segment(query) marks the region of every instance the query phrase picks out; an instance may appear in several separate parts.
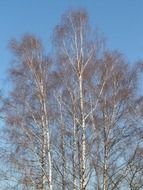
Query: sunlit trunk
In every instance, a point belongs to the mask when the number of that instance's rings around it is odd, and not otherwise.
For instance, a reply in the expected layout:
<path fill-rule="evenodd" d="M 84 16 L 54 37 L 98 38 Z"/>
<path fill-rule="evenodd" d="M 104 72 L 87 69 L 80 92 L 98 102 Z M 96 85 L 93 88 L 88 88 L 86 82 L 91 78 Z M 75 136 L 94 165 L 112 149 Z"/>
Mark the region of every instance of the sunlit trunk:
<path fill-rule="evenodd" d="M 52 190 L 52 161 L 50 145 L 50 140 L 49 125 L 47 109 L 45 93 L 44 94 L 45 88 L 44 90 L 44 85 L 41 85 L 41 99 L 40 99 L 42 110 L 41 110 L 42 128 L 42 164 L 41 162 L 42 168 L 42 190 L 47 190 L 47 186 L 49 190 Z M 46 157 L 47 155 L 48 159 L 47 161 Z M 47 169 L 47 165 L 48 167 L 48 172 Z"/>
<path fill-rule="evenodd" d="M 82 133 L 81 142 L 82 140 L 81 145 L 81 180 L 80 178 L 81 182 L 80 190 L 85 190 L 86 188 L 86 143 L 85 128 L 84 110 L 84 104 L 83 89 L 83 80 L 82 75 L 80 75 L 79 80 L 79 87 L 80 103 L 81 119 L 81 129 L 82 131 L 81 135 Z"/>
<path fill-rule="evenodd" d="M 76 166 L 76 164 L 77 160 L 76 162 L 77 148 L 77 129 L 76 125 L 75 112 L 75 105 L 73 105 L 74 109 L 73 107 L 73 190 L 76 190 L 77 189 L 76 185 L 77 186 L 76 182 L 77 184 L 76 175 L 76 169 L 77 171 Z"/>

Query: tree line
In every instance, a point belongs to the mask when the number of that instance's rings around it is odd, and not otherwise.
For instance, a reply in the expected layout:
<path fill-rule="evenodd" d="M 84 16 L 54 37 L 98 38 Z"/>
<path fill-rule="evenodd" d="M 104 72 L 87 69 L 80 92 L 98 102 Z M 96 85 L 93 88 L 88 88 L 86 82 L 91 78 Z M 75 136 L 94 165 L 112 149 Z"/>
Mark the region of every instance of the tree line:
<path fill-rule="evenodd" d="M 111 51 L 106 48 L 105 41 L 98 32 L 93 30 L 89 23 L 88 14 L 83 10 L 74 10 L 66 13 L 62 18 L 60 24 L 55 27 L 52 40 L 54 49 L 52 54 L 48 55 L 42 44 L 41 40 L 33 35 L 26 35 L 19 40 L 14 39 L 10 41 L 9 45 L 13 55 L 13 59 L 8 76 L 12 88 L 6 97 L 1 96 L 1 116 L 4 125 L 2 133 L 3 144 L 1 147 L 1 165 L 4 164 L 1 170 L 1 183 L 3 189 L 32 190 L 125 190 L 139 190 L 143 189 L 143 143 L 142 139 L 143 135 L 143 100 L 142 96 L 138 91 L 139 76 L 142 71 L 142 63 L 138 64 L 130 65 L 124 56 L 118 51 Z"/>

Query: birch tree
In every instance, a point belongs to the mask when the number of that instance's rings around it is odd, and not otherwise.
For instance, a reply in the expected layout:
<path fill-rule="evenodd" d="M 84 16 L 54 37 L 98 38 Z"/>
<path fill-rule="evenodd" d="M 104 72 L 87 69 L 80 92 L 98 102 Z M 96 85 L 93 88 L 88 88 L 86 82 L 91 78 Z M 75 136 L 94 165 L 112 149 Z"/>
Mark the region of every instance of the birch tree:
<path fill-rule="evenodd" d="M 76 104 L 76 112 L 74 111 L 73 119 L 74 121 L 74 126 L 78 126 L 77 132 L 75 134 L 75 127 L 73 127 L 74 133 L 74 139 L 78 139 L 77 140 L 77 149 L 73 150 L 78 152 L 79 166 L 79 182 L 78 182 L 80 190 L 86 190 L 87 188 L 89 178 L 89 166 L 88 168 L 89 163 L 88 158 L 86 137 L 88 128 L 87 129 L 87 124 L 86 120 L 88 116 L 88 114 L 91 110 L 87 109 L 88 94 L 86 91 L 86 79 L 89 80 L 90 76 L 86 76 L 93 74 L 88 72 L 95 68 L 96 62 L 98 58 L 99 52 L 101 52 L 103 47 L 103 43 L 101 39 L 97 35 L 93 35 L 88 23 L 88 17 L 85 11 L 80 10 L 78 11 L 72 11 L 64 16 L 62 19 L 62 23 L 56 27 L 55 32 L 55 43 L 58 50 L 58 59 L 59 64 L 61 64 L 63 69 L 66 74 L 65 80 L 70 82 L 66 82 L 66 88 L 72 85 L 72 88 L 70 88 L 69 92 L 72 98 L 73 108 L 74 109 Z M 74 146 L 76 146 L 76 141 L 74 140 Z"/>
<path fill-rule="evenodd" d="M 17 176 L 25 183 L 31 183 L 31 185 L 38 189 L 43 190 L 49 189 L 52 190 L 52 158 L 50 146 L 50 123 L 49 104 L 50 74 L 49 70 L 50 64 L 50 60 L 43 54 L 44 50 L 39 40 L 32 36 L 26 36 L 20 41 L 12 40 L 10 44 L 11 48 L 15 55 L 15 59 L 12 67 L 10 71 L 10 75 L 12 78 L 12 84 L 13 88 L 11 92 L 11 96 L 9 100 L 6 105 L 6 112 L 7 124 L 11 126 L 12 130 L 8 129 L 10 133 L 9 134 L 11 139 L 15 145 L 14 149 L 13 156 L 11 155 L 12 162 L 16 164 L 20 171 L 20 174 Z M 25 177 L 23 172 L 25 172 Z"/>
<path fill-rule="evenodd" d="M 102 190 L 119 190 L 124 188 L 133 189 L 142 188 L 142 163 L 141 159 L 142 147 L 142 131 L 141 126 L 142 108 L 141 99 L 137 93 L 138 71 L 129 65 L 123 55 L 116 51 L 111 52 L 105 46 L 105 41 L 98 31 L 94 31 L 90 26 L 87 13 L 84 10 L 68 11 L 63 17 L 60 24 L 55 27 L 53 38 L 54 47 L 54 51 L 51 56 L 47 56 L 41 41 L 32 35 L 26 35 L 20 40 L 12 40 L 10 45 L 14 58 L 9 73 L 9 77 L 11 84 L 11 89 L 7 97 L 4 101 L 3 111 L 6 125 L 5 130 L 5 135 L 10 143 L 9 148 L 11 149 L 5 161 L 10 169 L 10 174 L 13 181 L 10 185 L 12 189 L 63 190 L 88 190 L 93 189 Z M 135 183 L 139 183 L 138 187 Z"/>

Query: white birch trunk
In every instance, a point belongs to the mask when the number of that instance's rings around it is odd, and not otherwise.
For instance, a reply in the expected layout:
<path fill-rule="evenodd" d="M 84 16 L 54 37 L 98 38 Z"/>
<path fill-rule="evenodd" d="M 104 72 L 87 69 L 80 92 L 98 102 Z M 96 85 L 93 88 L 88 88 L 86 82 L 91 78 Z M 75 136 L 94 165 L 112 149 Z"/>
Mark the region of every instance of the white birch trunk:
<path fill-rule="evenodd" d="M 48 182 L 49 190 L 52 190 L 52 159 L 50 145 L 50 137 L 49 128 L 48 115 L 46 106 L 46 102 L 44 98 L 43 105 L 43 109 L 45 118 L 44 125 L 44 142 L 47 143 L 47 147 L 44 147 L 45 151 L 47 148 L 48 154 Z M 46 186 L 44 190 L 48 189 L 46 188 Z M 46 155 L 47 154 L 43 155 L 46 156 Z M 46 163 L 45 164 L 46 166 Z"/>
<path fill-rule="evenodd" d="M 86 142 L 85 129 L 86 129 L 85 125 L 84 110 L 83 89 L 83 82 L 82 73 L 79 78 L 79 88 L 80 102 L 81 118 L 81 124 L 82 134 L 82 138 L 81 147 L 82 145 L 81 152 L 81 181 L 80 190 L 86 190 Z"/>
<path fill-rule="evenodd" d="M 73 190 L 76 190 L 76 185 L 77 187 L 76 182 L 76 159 L 77 145 L 77 133 L 76 126 L 75 111 L 75 107 L 73 104 L 74 109 L 73 110 L 73 136 L 74 134 L 73 139 Z"/>

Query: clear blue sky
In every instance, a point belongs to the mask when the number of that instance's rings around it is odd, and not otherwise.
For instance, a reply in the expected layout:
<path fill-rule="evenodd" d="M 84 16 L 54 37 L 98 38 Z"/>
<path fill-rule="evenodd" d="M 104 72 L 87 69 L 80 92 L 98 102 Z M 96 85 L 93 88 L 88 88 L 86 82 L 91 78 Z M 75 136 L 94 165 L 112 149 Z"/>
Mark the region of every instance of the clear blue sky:
<path fill-rule="evenodd" d="M 69 8 L 85 8 L 89 14 L 90 19 L 91 23 L 94 27 L 98 27 L 104 34 L 107 39 L 107 46 L 111 49 L 119 49 L 126 56 L 129 61 L 133 62 L 139 59 L 143 59 L 143 0 L 0 0 L 0 80 L 1 80 L 0 84 L 2 85 L 2 81 L 5 77 L 6 71 L 11 60 L 10 53 L 7 47 L 9 40 L 14 37 L 19 38 L 26 33 L 33 33 L 39 36 L 43 40 L 48 50 L 49 39 L 52 33 L 54 27 L 60 20 L 61 15 Z"/>

